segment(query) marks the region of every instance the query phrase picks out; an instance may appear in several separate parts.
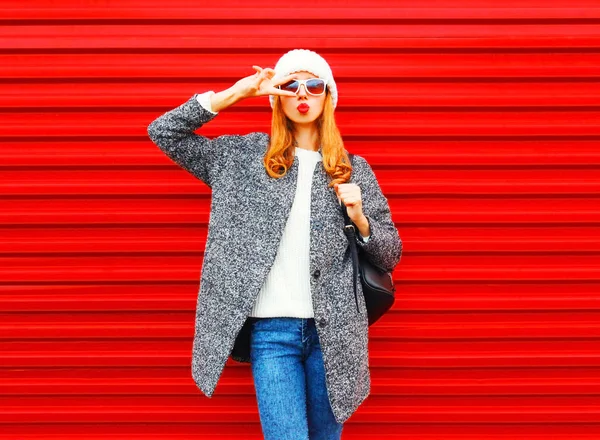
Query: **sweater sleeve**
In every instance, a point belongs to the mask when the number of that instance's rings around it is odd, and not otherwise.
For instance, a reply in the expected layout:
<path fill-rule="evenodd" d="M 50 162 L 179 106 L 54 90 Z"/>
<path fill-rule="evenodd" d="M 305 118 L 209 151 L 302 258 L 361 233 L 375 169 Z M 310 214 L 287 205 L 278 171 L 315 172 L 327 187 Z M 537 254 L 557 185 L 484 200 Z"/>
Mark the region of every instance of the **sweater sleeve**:
<path fill-rule="evenodd" d="M 366 251 L 368 257 L 372 263 L 391 272 L 400 261 L 402 252 L 402 242 L 391 216 L 391 213 L 387 199 L 382 192 L 374 172 L 368 162 L 360 156 L 355 155 L 355 159 L 361 162 L 360 180 L 358 183 L 360 187 L 363 201 L 363 212 L 369 223 L 370 229 L 370 235 L 367 241 L 357 240 L 358 245 Z"/>
<path fill-rule="evenodd" d="M 203 106 L 207 104 L 210 108 L 209 98 L 212 90 L 200 95 L 196 93 L 184 103 L 158 117 L 150 123 L 147 129 L 150 139 L 173 161 L 212 188 L 213 184 L 221 175 L 225 171 L 231 168 L 235 153 L 241 146 L 244 141 L 242 135 L 223 135 L 212 139 L 194 132 L 219 114 Z"/>
<path fill-rule="evenodd" d="M 212 106 L 210 98 L 215 92 L 213 91 L 207 91 L 207 92 L 200 94 L 195 95 L 197 100 L 202 106 L 204 108 L 213 114 L 217 114 L 219 113 L 212 110 Z"/>

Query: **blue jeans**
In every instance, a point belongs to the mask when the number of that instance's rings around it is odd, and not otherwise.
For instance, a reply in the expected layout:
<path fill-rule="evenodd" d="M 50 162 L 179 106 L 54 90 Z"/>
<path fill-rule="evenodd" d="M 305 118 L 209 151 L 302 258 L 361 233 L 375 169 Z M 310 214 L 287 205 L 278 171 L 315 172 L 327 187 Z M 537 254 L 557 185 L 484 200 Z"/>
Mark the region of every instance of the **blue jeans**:
<path fill-rule="evenodd" d="M 251 365 L 264 440 L 340 440 L 343 426 L 335 420 L 330 404 L 326 388 L 325 373 L 320 344 L 313 318 L 274 317 L 266 318 L 251 317 L 250 349 Z"/>

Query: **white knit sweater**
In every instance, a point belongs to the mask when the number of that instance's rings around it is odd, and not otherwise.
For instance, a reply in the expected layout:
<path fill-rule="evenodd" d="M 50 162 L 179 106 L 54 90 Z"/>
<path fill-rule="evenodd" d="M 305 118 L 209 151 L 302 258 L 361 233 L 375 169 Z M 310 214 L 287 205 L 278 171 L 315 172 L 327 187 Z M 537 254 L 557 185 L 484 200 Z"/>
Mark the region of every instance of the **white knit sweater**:
<path fill-rule="evenodd" d="M 310 210 L 312 178 L 316 164 L 323 159 L 318 151 L 296 148 L 294 153 L 299 162 L 297 189 L 288 219 L 279 246 L 275 260 L 259 293 L 250 315 L 256 317 L 272 317 L 279 316 L 309 318 L 314 317 L 310 287 L 309 258 L 310 230 Z M 209 91 L 198 95 L 197 99 L 202 106 L 213 113 L 210 101 L 210 96 L 214 91 Z M 366 242 L 369 237 L 360 237 Z"/>

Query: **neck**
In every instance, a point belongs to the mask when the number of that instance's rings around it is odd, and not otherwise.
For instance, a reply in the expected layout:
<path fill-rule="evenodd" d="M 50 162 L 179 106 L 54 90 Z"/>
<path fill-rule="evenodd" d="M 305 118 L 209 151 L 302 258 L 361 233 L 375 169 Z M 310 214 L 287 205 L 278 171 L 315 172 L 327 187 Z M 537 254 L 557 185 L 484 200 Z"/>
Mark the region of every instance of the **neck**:
<path fill-rule="evenodd" d="M 314 151 L 318 151 L 319 147 L 319 139 L 317 127 L 313 123 L 309 126 L 297 125 L 294 135 L 297 147 L 305 149 Z"/>

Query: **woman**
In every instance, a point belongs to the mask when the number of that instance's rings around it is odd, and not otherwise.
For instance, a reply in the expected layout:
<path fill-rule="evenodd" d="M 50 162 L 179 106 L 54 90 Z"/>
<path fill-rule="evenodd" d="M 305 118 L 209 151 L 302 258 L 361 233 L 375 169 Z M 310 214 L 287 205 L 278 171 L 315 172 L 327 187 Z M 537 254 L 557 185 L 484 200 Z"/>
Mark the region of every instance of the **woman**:
<path fill-rule="evenodd" d="M 368 162 L 356 154 L 351 163 L 334 119 L 338 96 L 331 68 L 323 57 L 310 50 L 295 49 L 282 56 L 273 69 L 253 66 L 257 73 L 241 79 L 224 91 L 195 94 L 187 102 L 157 118 L 147 127 L 150 138 L 170 158 L 212 188 L 210 220 L 197 305 L 191 374 L 202 393 L 211 398 L 228 357 L 251 365 L 262 429 L 266 439 L 340 439 L 343 424 L 366 398 L 371 390 L 368 357 L 368 320 L 360 283 L 357 311 L 353 289 L 352 264 L 340 203 L 346 204 L 348 215 L 358 230 L 357 241 L 372 262 L 391 271 L 401 258 L 402 242 L 392 220 L 388 203 Z M 211 139 L 193 132 L 241 99 L 268 95 L 273 111 L 271 133 L 253 132 L 246 135 L 224 135 Z"/>

